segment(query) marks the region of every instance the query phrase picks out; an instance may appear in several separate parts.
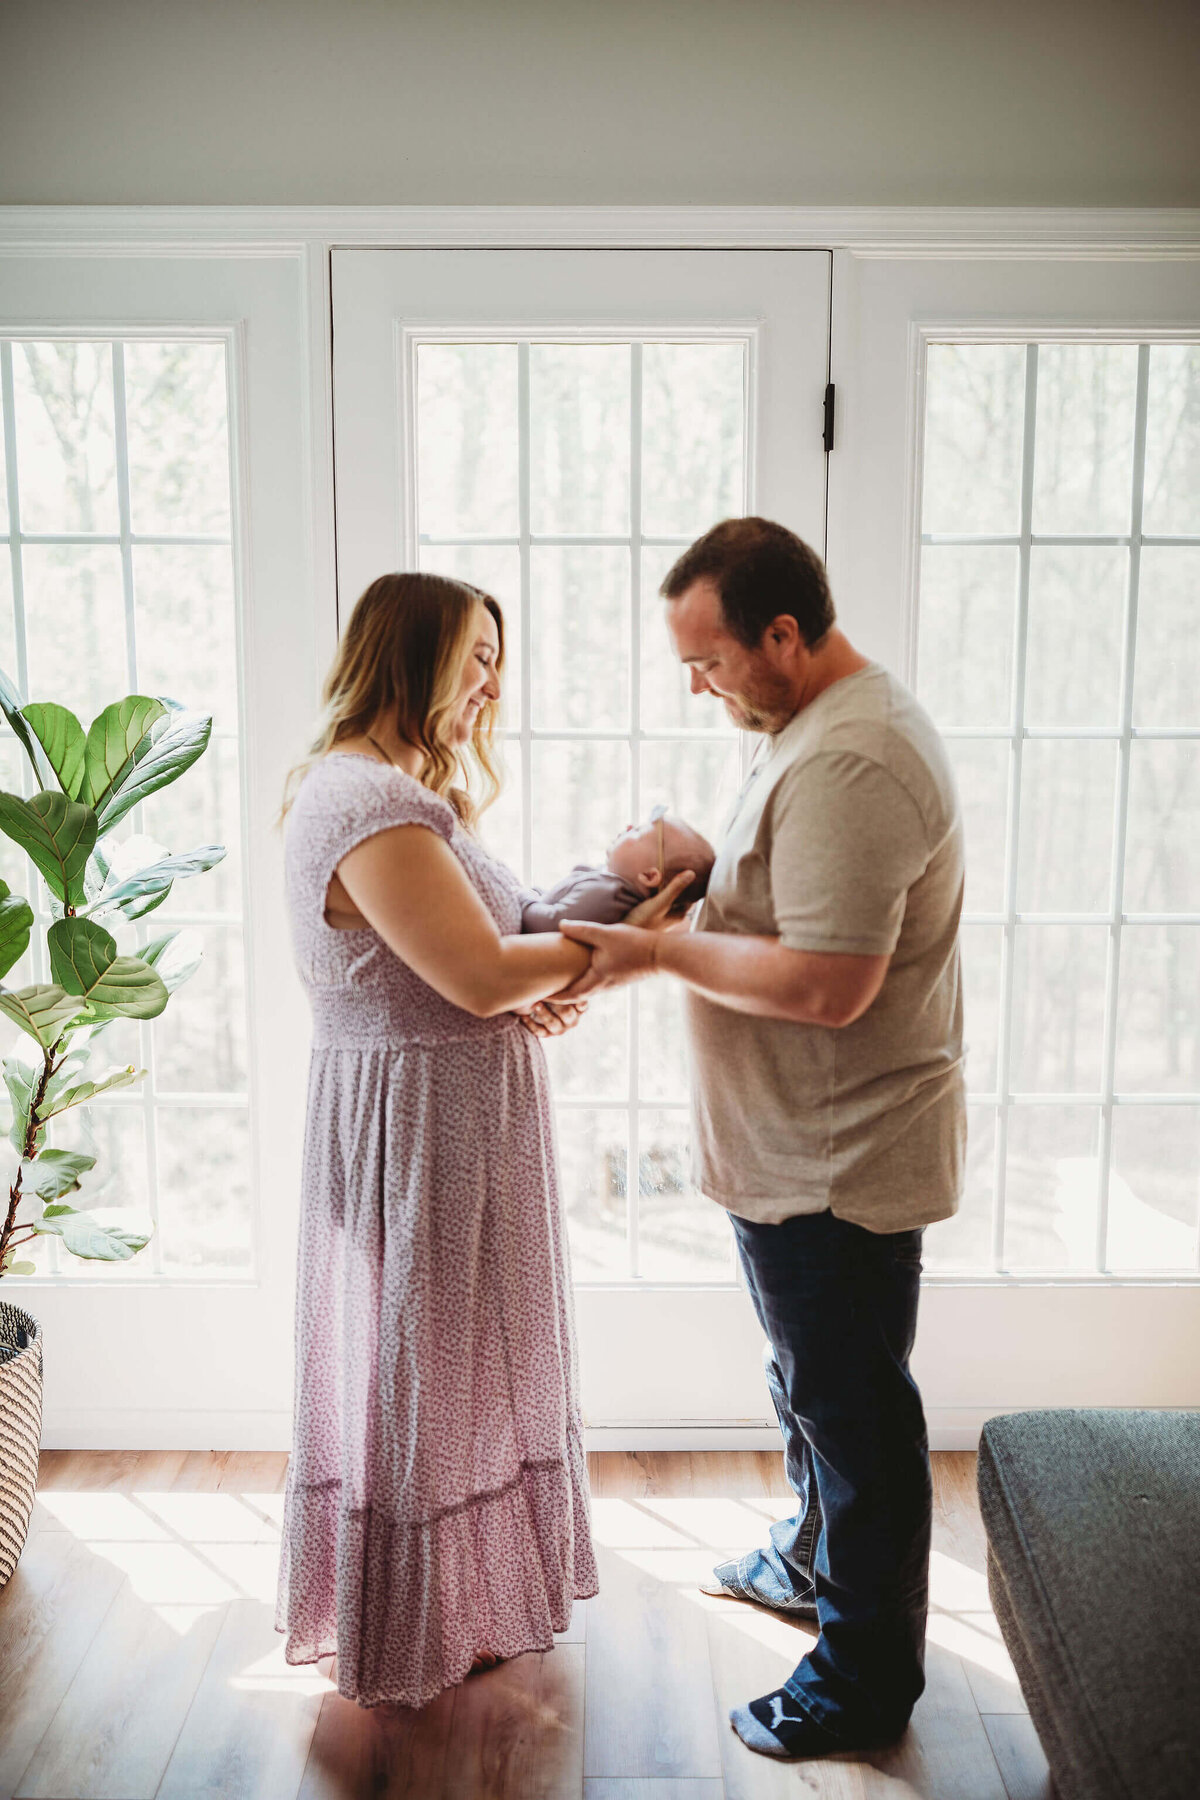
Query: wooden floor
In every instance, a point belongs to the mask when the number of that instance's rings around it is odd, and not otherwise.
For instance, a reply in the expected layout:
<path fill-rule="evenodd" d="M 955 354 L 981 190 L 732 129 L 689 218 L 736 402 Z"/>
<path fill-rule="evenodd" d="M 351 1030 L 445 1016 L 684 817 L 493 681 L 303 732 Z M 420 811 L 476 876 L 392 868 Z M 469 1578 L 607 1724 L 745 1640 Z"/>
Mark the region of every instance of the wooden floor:
<path fill-rule="evenodd" d="M 835 1800 L 1045 1800 L 1051 1792 L 1044 1761 L 988 1605 L 972 1455 L 934 1457 L 935 1513 L 927 1689 L 904 1741 L 884 1754 L 781 1766 L 745 1751 L 726 1724 L 730 1706 L 780 1684 L 811 1641 L 811 1631 L 737 1604 L 703 1597 L 694 1584 L 718 1559 L 761 1540 L 769 1521 L 791 1510 L 778 1456 L 746 1453 L 595 1455 L 590 1462 L 602 1587 L 550 1653 L 528 1655 L 468 1681 L 422 1711 L 359 1708 L 337 1695 L 327 1665 L 289 1669 L 271 1621 L 285 1457 L 259 1454 L 46 1452 L 32 1534 L 17 1572 L 0 1595 L 0 1800 L 190 1800 L 197 1796 L 257 1800 L 769 1800 L 816 1795 Z"/>

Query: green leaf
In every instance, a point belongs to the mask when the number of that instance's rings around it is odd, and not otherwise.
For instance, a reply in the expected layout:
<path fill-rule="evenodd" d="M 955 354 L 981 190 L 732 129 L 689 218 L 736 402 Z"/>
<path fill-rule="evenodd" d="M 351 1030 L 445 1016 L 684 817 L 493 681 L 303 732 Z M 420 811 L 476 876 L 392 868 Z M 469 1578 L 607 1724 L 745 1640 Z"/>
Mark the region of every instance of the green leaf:
<path fill-rule="evenodd" d="M 87 1104 L 100 1093 L 132 1084 L 143 1077 L 146 1072 L 137 1070 L 131 1065 L 125 1065 L 94 1082 L 90 1080 L 60 1088 L 51 1095 L 50 1084 L 37 1115 L 39 1122 L 44 1122 L 76 1105 Z"/>
<path fill-rule="evenodd" d="M 36 1274 L 37 1270 L 36 1264 L 27 1260 L 13 1261 L 7 1263 L 3 1271 L 5 1274 L 26 1276 Z"/>
<path fill-rule="evenodd" d="M 53 791 L 42 791 L 27 801 L 11 793 L 0 792 L 0 829 L 27 851 L 58 899 L 68 905 L 78 906 L 84 901 L 84 872 L 97 838 L 97 816 L 90 808 Z"/>
<path fill-rule="evenodd" d="M 189 876 L 210 869 L 222 860 L 226 853 L 222 845 L 206 845 L 185 853 L 175 853 L 159 859 L 102 891 L 87 910 L 95 916 L 119 908 L 127 918 L 136 919 L 162 903 L 176 878 Z"/>
<path fill-rule="evenodd" d="M 63 1205 L 46 1205 L 42 1219 L 34 1224 L 33 1229 L 44 1234 L 60 1235 L 67 1249 L 77 1257 L 95 1260 L 118 1261 L 128 1260 L 149 1242 L 149 1233 L 132 1233 L 120 1228 L 99 1223 L 92 1214 Z"/>
<path fill-rule="evenodd" d="M 105 708 L 92 723 L 86 737 L 85 766 L 79 796 L 99 812 L 114 799 L 134 769 L 150 753 L 155 741 L 152 727 L 168 716 L 167 708 L 160 700 L 144 696 L 132 695 Z"/>
<path fill-rule="evenodd" d="M 45 1201 L 57 1201 L 80 1186 L 80 1176 L 95 1166 L 96 1158 L 90 1155 L 52 1148 L 41 1151 L 37 1158 L 24 1160 L 21 1165 L 21 1173 L 26 1187 L 31 1189 Z"/>
<path fill-rule="evenodd" d="M 57 1040 L 66 1024 L 79 1015 L 85 1005 L 82 1000 L 65 992 L 61 986 L 54 984 L 36 984 L 17 990 L 0 990 L 0 1011 L 10 1018 L 45 1050 L 49 1050 Z"/>
<path fill-rule="evenodd" d="M 111 789 L 98 808 L 101 830 L 109 830 L 135 806 L 154 792 L 174 781 L 190 767 L 206 749 L 211 735 L 212 716 L 193 712 L 169 712 L 151 727 L 152 742 L 139 757 L 117 791 Z"/>
<path fill-rule="evenodd" d="M 164 1010 L 169 996 L 165 985 L 155 970 L 139 957 L 119 955 L 115 939 L 102 926 L 87 918 L 71 917 L 58 920 L 48 931 L 47 938 L 52 974 L 67 994 L 82 995 L 88 1002 L 89 1013 L 100 1019 L 113 1017 L 152 1018 Z"/>
<path fill-rule="evenodd" d="M 25 750 L 33 769 L 36 782 L 40 788 L 48 787 L 53 772 L 39 743 L 28 727 L 21 711 L 23 703 L 15 687 L 4 673 L 0 671 L 0 708 L 10 727 Z"/>
<path fill-rule="evenodd" d="M 11 1056 L 4 1059 L 3 1066 L 4 1081 L 9 1095 L 13 1115 L 9 1133 L 9 1141 L 20 1156 L 24 1154 L 31 1106 L 36 1077 L 33 1070 L 18 1058 Z"/>
<path fill-rule="evenodd" d="M 33 921 L 33 913 L 24 897 L 12 895 L 7 885 L 0 879 L 0 977 L 5 976 L 19 960 L 27 948 Z"/>
<path fill-rule="evenodd" d="M 200 965 L 203 953 L 202 941 L 198 933 L 191 930 L 170 932 L 146 945 L 141 952 L 142 959 L 156 969 L 169 993 L 173 993 L 196 972 Z"/>
<path fill-rule="evenodd" d="M 86 737 L 79 719 L 66 708 L 54 703 L 31 703 L 23 709 L 25 719 L 41 744 L 52 769 L 64 792 L 73 800 L 80 799 L 84 773 Z"/>

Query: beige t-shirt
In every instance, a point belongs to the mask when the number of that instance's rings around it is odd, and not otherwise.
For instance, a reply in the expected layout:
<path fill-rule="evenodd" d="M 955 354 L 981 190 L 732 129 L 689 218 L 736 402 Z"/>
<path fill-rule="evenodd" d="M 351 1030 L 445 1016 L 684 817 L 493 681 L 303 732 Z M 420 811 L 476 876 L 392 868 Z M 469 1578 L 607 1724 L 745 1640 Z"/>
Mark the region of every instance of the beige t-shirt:
<path fill-rule="evenodd" d="M 776 936 L 791 950 L 891 955 L 882 990 L 862 1017 L 842 1029 L 749 1016 L 688 990 L 693 1106 L 694 1179 L 701 1192 L 739 1216 L 767 1223 L 828 1208 L 840 1217 L 880 1233 L 911 1229 L 953 1214 L 961 1191 L 965 1138 L 959 926 L 963 887 L 963 844 L 959 809 L 949 761 L 936 729 L 914 697 L 880 665 L 872 664 L 824 690 L 764 746 L 730 818 L 695 929 Z"/>

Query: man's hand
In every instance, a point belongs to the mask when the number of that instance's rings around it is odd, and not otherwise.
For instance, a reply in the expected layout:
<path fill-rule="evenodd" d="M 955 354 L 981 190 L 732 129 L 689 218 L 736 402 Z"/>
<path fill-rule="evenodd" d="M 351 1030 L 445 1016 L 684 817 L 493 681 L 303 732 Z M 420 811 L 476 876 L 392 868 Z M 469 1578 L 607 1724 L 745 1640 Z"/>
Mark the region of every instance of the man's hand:
<path fill-rule="evenodd" d="M 594 955 L 588 969 L 561 997 L 575 1000 L 603 989 L 623 985 L 647 976 L 653 971 L 660 930 L 645 929 L 622 924 L 607 926 L 580 921 L 563 920 L 559 926 L 559 932 L 575 941 L 591 947 Z"/>
<path fill-rule="evenodd" d="M 517 1011 L 521 1022 L 536 1037 L 548 1037 L 562 1034 L 579 1023 L 587 1009 L 587 1001 L 582 999 L 568 1001 L 555 997 L 536 1002 L 529 1009 Z"/>
<path fill-rule="evenodd" d="M 676 899 L 686 888 L 694 878 L 694 871 L 687 870 L 678 873 L 658 891 L 636 905 L 626 916 L 623 923 L 637 927 L 667 929 L 677 926 L 682 921 L 669 918 L 670 910 Z"/>

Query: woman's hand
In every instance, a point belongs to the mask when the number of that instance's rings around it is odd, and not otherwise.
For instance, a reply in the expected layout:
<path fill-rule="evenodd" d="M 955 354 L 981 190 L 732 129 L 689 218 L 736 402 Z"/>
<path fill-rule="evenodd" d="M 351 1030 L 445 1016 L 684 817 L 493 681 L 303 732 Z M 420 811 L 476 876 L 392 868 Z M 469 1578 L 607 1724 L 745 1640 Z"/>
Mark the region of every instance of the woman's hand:
<path fill-rule="evenodd" d="M 567 1001 L 554 998 L 550 998 L 536 1003 L 530 1009 L 518 1011 L 521 1022 L 536 1037 L 547 1037 L 559 1035 L 579 1024 L 587 1008 L 586 1000 Z"/>

